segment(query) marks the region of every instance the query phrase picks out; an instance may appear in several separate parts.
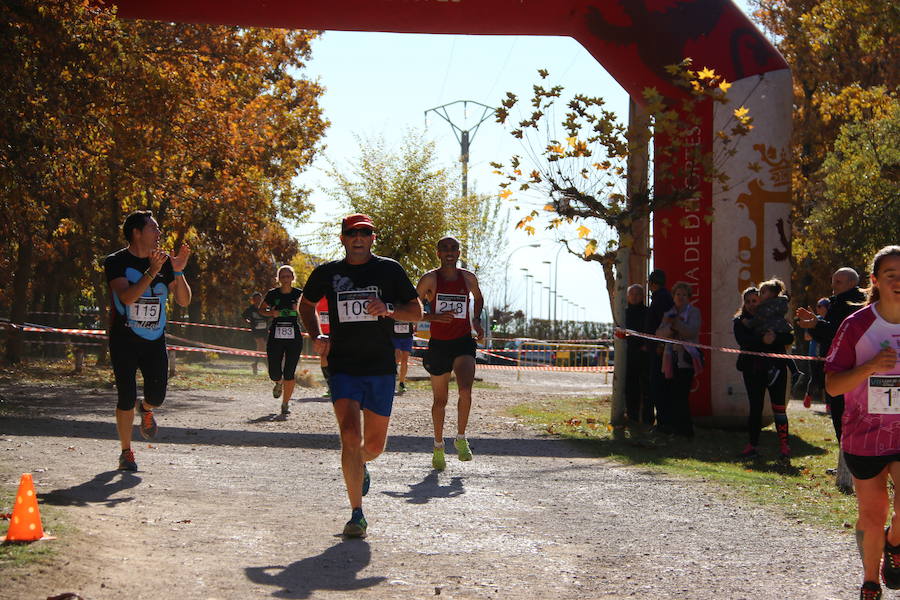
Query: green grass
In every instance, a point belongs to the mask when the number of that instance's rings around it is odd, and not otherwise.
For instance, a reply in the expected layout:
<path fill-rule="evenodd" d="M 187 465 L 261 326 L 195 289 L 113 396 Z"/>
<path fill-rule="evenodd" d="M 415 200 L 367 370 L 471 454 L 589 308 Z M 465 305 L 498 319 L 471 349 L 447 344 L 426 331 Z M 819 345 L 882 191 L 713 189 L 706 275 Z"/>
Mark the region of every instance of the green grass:
<path fill-rule="evenodd" d="M 793 456 L 789 466 L 777 462 L 778 442 L 772 425 L 763 430 L 760 442 L 761 459 L 743 461 L 735 458 L 747 442 L 747 432 L 697 428 L 695 438 L 690 441 L 668 436 L 611 429 L 609 425 L 610 406 L 608 399 L 586 398 L 571 398 L 520 405 L 511 410 L 514 416 L 553 435 L 586 443 L 598 456 L 656 471 L 717 484 L 726 494 L 774 508 L 790 519 L 834 529 L 848 529 L 856 520 L 856 498 L 836 491 L 832 477 L 825 472 L 836 465 L 838 449 L 829 417 L 811 410 L 790 411 L 790 440 Z"/>

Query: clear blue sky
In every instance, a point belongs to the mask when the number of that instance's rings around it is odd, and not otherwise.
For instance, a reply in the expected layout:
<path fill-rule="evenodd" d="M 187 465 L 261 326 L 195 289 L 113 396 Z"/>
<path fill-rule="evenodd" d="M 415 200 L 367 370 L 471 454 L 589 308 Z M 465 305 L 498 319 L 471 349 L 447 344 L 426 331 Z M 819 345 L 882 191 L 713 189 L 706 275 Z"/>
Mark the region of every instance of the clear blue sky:
<path fill-rule="evenodd" d="M 537 68 L 549 69 L 552 83 L 563 85 L 568 92 L 602 96 L 623 121 L 627 119 L 627 95 L 591 55 L 570 37 L 424 35 L 327 31 L 313 43 L 313 55 L 305 74 L 320 81 L 327 89 L 320 101 L 331 124 L 325 138 L 326 155 L 339 165 L 348 165 L 359 154 L 355 135 L 364 139 L 381 135 L 389 144 L 398 143 L 409 128 L 425 128 L 425 110 L 458 100 L 472 100 L 496 107 L 508 90 L 526 98 L 537 79 Z M 560 252 L 552 233 L 539 231 L 535 238 L 511 229 L 507 235 L 509 267 L 507 281 L 485 282 L 489 294 L 500 297 L 506 284 L 514 308 L 526 308 L 526 269 L 547 287 L 553 267 L 541 261 L 558 261 L 558 295 L 585 309 L 569 309 L 568 315 L 599 321 L 612 320 L 600 266 Z M 501 179 L 491 173 L 490 161 L 507 162 L 511 155 L 523 152 L 522 144 L 491 119 L 480 126 L 470 147 L 469 192 L 496 194 Z M 325 227 L 336 232 L 335 226 L 342 209 L 334 204 L 323 191 L 331 186 L 323 171 L 326 164 L 321 158 L 298 181 L 312 190 L 316 211 L 311 221 L 292 230 L 305 243 L 311 243 L 314 233 Z M 450 126 L 431 112 L 425 134 L 435 141 L 447 167 L 459 173 L 459 144 Z M 464 116 L 461 105 L 450 117 L 463 129 L 469 128 L 482 113 L 471 108 Z M 541 290 L 541 304 L 536 300 L 538 287 L 532 282 L 530 307 L 547 317 L 547 290 Z M 567 303 L 557 305 L 558 316 L 564 317 Z M 520 247 L 535 243 L 541 244 L 540 248 Z M 512 213 L 511 226 L 517 221 L 516 213 Z"/>

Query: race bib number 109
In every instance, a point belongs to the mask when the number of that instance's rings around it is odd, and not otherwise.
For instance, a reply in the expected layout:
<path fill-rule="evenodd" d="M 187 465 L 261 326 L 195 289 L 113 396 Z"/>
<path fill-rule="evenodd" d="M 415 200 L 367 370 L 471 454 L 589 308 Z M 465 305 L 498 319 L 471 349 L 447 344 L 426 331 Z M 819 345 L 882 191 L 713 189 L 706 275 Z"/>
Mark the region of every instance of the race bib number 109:
<path fill-rule="evenodd" d="M 900 414 L 900 376 L 895 375 L 893 376 L 870 376 L 868 383 L 868 414 Z"/>
<path fill-rule="evenodd" d="M 466 319 L 466 306 L 468 302 L 468 295 L 446 294 L 440 293 L 436 295 L 436 307 L 435 314 L 447 313 L 451 313 L 455 319 Z"/>
<path fill-rule="evenodd" d="M 338 316 L 341 323 L 346 323 L 372 321 L 378 321 L 377 317 L 367 313 L 366 310 L 370 301 L 376 299 L 376 292 L 372 290 L 353 290 L 349 291 L 340 291 L 336 293 L 337 299 Z"/>

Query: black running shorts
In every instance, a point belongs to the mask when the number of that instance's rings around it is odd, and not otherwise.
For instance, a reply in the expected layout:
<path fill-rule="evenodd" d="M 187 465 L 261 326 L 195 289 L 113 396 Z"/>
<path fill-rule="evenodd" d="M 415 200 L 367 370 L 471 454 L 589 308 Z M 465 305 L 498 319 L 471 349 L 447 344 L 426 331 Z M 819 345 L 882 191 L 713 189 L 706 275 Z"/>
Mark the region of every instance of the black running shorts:
<path fill-rule="evenodd" d="M 879 456 L 864 456 L 851 454 L 844 452 L 845 461 L 849 470 L 854 477 L 861 480 L 871 479 L 880 474 L 886 466 L 893 462 L 900 461 L 900 454 L 895 454 Z"/>
<path fill-rule="evenodd" d="M 442 340 L 430 339 L 428 348 L 423 359 L 423 366 L 430 375 L 438 376 L 452 371 L 454 360 L 460 356 L 470 356 L 475 357 L 476 351 L 476 341 L 470 335 L 450 340 Z"/>

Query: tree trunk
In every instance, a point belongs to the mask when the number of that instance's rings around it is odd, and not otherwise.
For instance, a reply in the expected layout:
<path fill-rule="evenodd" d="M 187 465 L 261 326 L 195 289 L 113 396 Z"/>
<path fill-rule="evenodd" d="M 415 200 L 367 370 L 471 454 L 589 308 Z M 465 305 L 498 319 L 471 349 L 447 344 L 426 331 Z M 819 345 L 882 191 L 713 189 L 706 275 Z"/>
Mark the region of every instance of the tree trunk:
<path fill-rule="evenodd" d="M 22 323 L 26 320 L 28 303 L 28 289 L 32 272 L 33 246 L 27 231 L 20 239 L 17 254 L 16 268 L 13 277 L 13 294 L 10 318 L 13 323 Z M 18 329 L 12 329 L 8 338 L 6 353 L 7 361 L 12 364 L 16 364 L 22 361 L 24 350 L 23 332 Z"/>
<path fill-rule="evenodd" d="M 610 422 L 613 427 L 621 427 L 625 425 L 626 419 L 626 401 L 625 390 L 627 363 L 626 339 L 614 335 L 614 352 L 615 350 L 613 386 Z M 614 295 L 611 299 L 613 310 L 613 320 L 616 327 L 625 328 L 625 313 L 629 272 L 630 248 L 620 244 L 616 255 Z"/>

